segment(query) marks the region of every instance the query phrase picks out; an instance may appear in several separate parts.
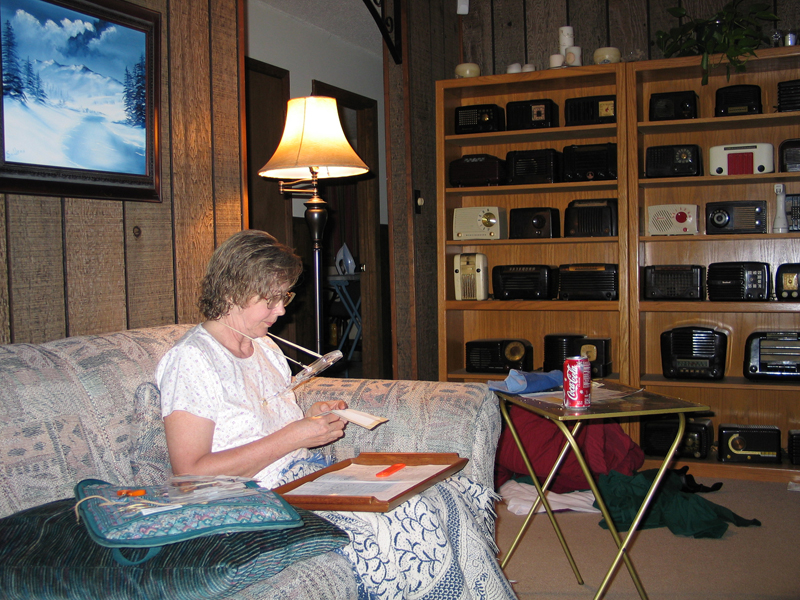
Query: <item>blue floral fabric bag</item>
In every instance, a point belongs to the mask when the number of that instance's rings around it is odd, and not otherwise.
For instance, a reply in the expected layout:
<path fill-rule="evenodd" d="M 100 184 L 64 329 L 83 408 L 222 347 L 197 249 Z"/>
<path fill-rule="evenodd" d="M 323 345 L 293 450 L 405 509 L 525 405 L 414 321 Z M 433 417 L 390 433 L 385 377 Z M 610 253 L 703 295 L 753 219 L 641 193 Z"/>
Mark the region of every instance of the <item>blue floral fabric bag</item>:
<path fill-rule="evenodd" d="M 137 489 L 125 488 L 94 479 L 86 479 L 75 486 L 76 514 L 84 523 L 90 537 L 99 545 L 113 549 L 114 558 L 121 564 L 127 566 L 140 564 L 156 555 L 162 546 L 199 537 L 223 533 L 252 531 L 266 529 L 286 529 L 303 526 L 303 519 L 283 498 L 273 492 L 248 482 L 243 495 L 193 502 L 184 495 L 171 494 L 166 486 L 147 486 Z M 145 555 L 134 560 L 126 558 L 120 551 L 124 548 L 147 548 Z"/>

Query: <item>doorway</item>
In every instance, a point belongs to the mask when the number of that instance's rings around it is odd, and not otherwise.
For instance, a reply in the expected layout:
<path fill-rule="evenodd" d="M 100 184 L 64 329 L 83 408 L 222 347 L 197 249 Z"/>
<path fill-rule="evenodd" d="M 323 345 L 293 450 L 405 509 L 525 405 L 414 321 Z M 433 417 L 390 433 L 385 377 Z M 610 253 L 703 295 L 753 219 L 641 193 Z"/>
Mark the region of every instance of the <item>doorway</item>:
<path fill-rule="evenodd" d="M 360 342 L 360 365 L 347 375 L 369 378 L 391 378 L 390 317 L 388 298 L 387 259 L 388 255 L 387 232 L 381 231 L 379 201 L 378 117 L 376 101 L 318 81 L 312 81 L 312 94 L 336 98 L 341 120 L 349 141 L 371 172 L 365 176 L 330 182 L 321 181 L 320 194 L 329 203 L 330 215 L 324 236 L 323 271 L 334 268 L 334 257 L 343 243 L 347 243 L 364 267 L 360 280 L 362 336 Z M 290 96 L 288 71 L 246 56 L 245 63 L 247 155 L 249 198 L 249 227 L 266 231 L 294 249 L 304 260 L 304 276 L 296 288 L 298 296 L 272 331 L 307 348 L 315 347 L 312 251 L 308 228 L 302 216 L 294 217 L 291 196 L 279 194 L 279 182 L 258 177 L 258 171 L 270 158 L 279 144 L 285 121 L 286 106 Z M 309 359 L 288 348 L 283 348 L 289 356 L 304 361 Z"/>
<path fill-rule="evenodd" d="M 378 124 L 377 101 L 317 80 L 312 80 L 312 95 L 336 98 L 341 122 L 346 136 L 356 152 L 371 170 L 366 176 L 331 182 L 323 182 L 322 195 L 330 205 L 330 215 L 325 240 L 325 264 L 334 265 L 333 259 L 343 244 L 347 244 L 360 268 L 361 321 L 363 326 L 361 342 L 361 376 L 368 378 L 390 378 L 391 353 L 386 340 L 391 340 L 389 314 L 383 301 L 388 280 L 383 267 L 386 248 L 381 243 L 381 237 L 379 194 Z"/>

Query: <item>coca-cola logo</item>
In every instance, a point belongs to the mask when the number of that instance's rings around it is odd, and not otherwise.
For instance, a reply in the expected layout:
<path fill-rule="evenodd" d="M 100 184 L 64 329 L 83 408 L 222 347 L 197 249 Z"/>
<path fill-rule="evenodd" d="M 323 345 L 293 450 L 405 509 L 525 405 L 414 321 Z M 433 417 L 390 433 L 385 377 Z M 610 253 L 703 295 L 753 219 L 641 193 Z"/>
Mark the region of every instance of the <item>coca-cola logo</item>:
<path fill-rule="evenodd" d="M 566 375 L 567 383 L 568 384 L 565 391 L 568 398 L 572 400 L 576 400 L 583 394 L 583 370 L 579 364 L 578 364 L 568 366 Z"/>

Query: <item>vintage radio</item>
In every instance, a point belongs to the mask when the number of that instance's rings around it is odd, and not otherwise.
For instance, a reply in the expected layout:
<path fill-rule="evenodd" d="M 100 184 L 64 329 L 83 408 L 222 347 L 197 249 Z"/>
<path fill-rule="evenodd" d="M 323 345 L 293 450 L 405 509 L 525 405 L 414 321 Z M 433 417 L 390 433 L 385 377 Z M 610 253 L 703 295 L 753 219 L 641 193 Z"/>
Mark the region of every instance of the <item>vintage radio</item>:
<path fill-rule="evenodd" d="M 563 300 L 618 300 L 618 264 L 566 264 L 559 267 L 559 288 L 558 299 Z"/>
<path fill-rule="evenodd" d="M 466 372 L 496 373 L 506 373 L 512 369 L 527 371 L 533 371 L 533 350 L 530 342 L 524 339 L 505 339 L 494 338 L 488 339 L 473 340 L 466 343 Z"/>
<path fill-rule="evenodd" d="M 706 234 L 758 234 L 767 232 L 767 212 L 766 201 L 760 200 L 752 200 L 750 201 L 736 201 L 710 202 L 706 204 Z"/>
<path fill-rule="evenodd" d="M 776 269 L 775 282 L 775 294 L 778 301 L 800 302 L 800 263 L 786 263 L 781 265 Z"/>
<path fill-rule="evenodd" d="M 644 267 L 643 298 L 647 300 L 704 300 L 706 293 L 706 267 L 698 265 L 653 265 Z"/>
<path fill-rule="evenodd" d="M 564 362 L 566 358 L 575 355 L 575 345 L 587 337 L 582 334 L 548 334 L 544 336 L 543 372 L 563 369 Z"/>
<path fill-rule="evenodd" d="M 800 381 L 800 332 L 795 331 L 783 332 L 770 332 L 758 331 L 750 334 L 747 339 L 745 345 L 743 372 L 745 377 L 756 380 L 765 379 L 771 379 L 783 381 Z"/>
<path fill-rule="evenodd" d="M 646 455 L 664 457 L 672 446 L 678 431 L 679 423 L 677 418 L 673 416 L 643 418 L 641 422 L 641 447 Z M 703 417 L 691 417 L 686 419 L 685 432 L 676 452 L 679 457 L 694 458 L 707 458 L 714 440 L 714 428 L 710 418 Z"/>
<path fill-rule="evenodd" d="M 505 131 L 505 122 L 504 109 L 494 104 L 482 104 L 455 108 L 455 135 L 502 131 Z"/>
<path fill-rule="evenodd" d="M 616 123 L 616 95 L 605 95 L 598 96 L 575 98 L 565 100 L 564 110 L 565 126 L 576 126 L 611 123 Z"/>
<path fill-rule="evenodd" d="M 653 236 L 664 235 L 693 235 L 698 233 L 697 219 L 698 205 L 669 204 L 671 205 L 656 205 L 647 207 L 648 233 Z"/>
<path fill-rule="evenodd" d="M 487 255 L 480 253 L 462 253 L 454 255 L 454 274 L 455 300 L 488 300 L 488 266 Z"/>
<path fill-rule="evenodd" d="M 778 82 L 778 112 L 796 111 L 800 110 L 800 79 L 795 80 Z"/>
<path fill-rule="evenodd" d="M 478 187 L 504 184 L 507 179 L 507 173 L 505 161 L 488 154 L 475 154 L 464 156 L 451 162 L 449 168 L 449 175 L 451 186 L 456 187 Z"/>
<path fill-rule="evenodd" d="M 677 92 L 656 93 L 651 95 L 649 105 L 649 121 L 659 121 L 697 118 L 698 114 L 698 95 L 693 91 L 681 91 Z"/>
<path fill-rule="evenodd" d="M 800 465 L 800 429 L 788 430 L 788 437 L 787 452 L 789 460 L 793 465 Z"/>
<path fill-rule="evenodd" d="M 554 298 L 557 288 L 557 270 L 545 265 L 499 265 L 492 268 L 492 275 L 493 295 L 496 300 L 546 300 Z"/>
<path fill-rule="evenodd" d="M 506 154 L 507 184 L 514 185 L 556 183 L 561 181 L 562 153 L 553 149 L 511 151 Z"/>
<path fill-rule="evenodd" d="M 781 463 L 780 429 L 776 426 L 739 425 L 731 424 L 720 424 L 718 435 L 719 442 L 718 453 L 718 460 L 724 462 L 763 463 Z"/>
<path fill-rule="evenodd" d="M 508 222 L 505 207 L 463 207 L 454 209 L 453 224 L 454 241 L 463 240 L 484 239 L 488 240 L 508 238 Z"/>
<path fill-rule="evenodd" d="M 611 338 L 582 338 L 572 340 L 570 346 L 570 352 L 569 356 L 582 356 L 588 359 L 590 363 L 592 378 L 604 378 L 612 373 Z"/>
<path fill-rule="evenodd" d="M 800 139 L 789 139 L 783 141 L 779 147 L 779 168 L 781 172 L 800 172 Z"/>
<path fill-rule="evenodd" d="M 770 282 L 770 264 L 759 262 L 721 262 L 710 264 L 707 269 L 707 284 L 708 300 L 713 301 L 765 301 L 769 299 L 771 287 Z"/>
<path fill-rule="evenodd" d="M 713 146 L 709 149 L 709 175 L 748 175 L 774 172 L 774 148 L 772 144 L 766 143 L 751 143 L 749 144 L 737 144 Z"/>
<path fill-rule="evenodd" d="M 710 328 L 693 326 L 675 328 L 661 333 L 660 344 L 663 376 L 667 378 L 720 379 L 724 377 L 727 348 L 727 334 Z"/>
<path fill-rule="evenodd" d="M 507 130 L 520 130 L 559 127 L 559 108 L 552 100 L 546 99 L 539 100 L 529 100 L 508 102 L 506 105 Z"/>
<path fill-rule="evenodd" d="M 665 146 L 654 146 L 646 149 L 646 164 L 645 173 L 647 178 L 668 177 L 698 176 L 703 175 L 702 159 L 700 147 L 696 145 L 669 145 Z"/>
<path fill-rule="evenodd" d="M 617 146 L 614 142 L 604 144 L 578 145 L 565 146 L 563 150 L 563 180 L 567 182 L 582 181 L 617 180 Z"/>
<path fill-rule="evenodd" d="M 560 229 L 560 217 L 558 209 L 547 207 L 527 207 L 509 210 L 509 239 L 561 238 Z"/>
<path fill-rule="evenodd" d="M 785 202 L 789 231 L 800 231 L 800 195 L 787 195 Z"/>
<path fill-rule="evenodd" d="M 617 201 L 613 199 L 596 199 L 594 200 L 575 200 L 571 201 L 565 211 L 564 237 L 599 237 L 616 236 L 618 232 L 618 220 Z"/>
<path fill-rule="evenodd" d="M 716 91 L 715 117 L 721 117 L 760 114 L 762 113 L 761 93 L 761 88 L 757 85 L 734 85 L 720 88 Z"/>

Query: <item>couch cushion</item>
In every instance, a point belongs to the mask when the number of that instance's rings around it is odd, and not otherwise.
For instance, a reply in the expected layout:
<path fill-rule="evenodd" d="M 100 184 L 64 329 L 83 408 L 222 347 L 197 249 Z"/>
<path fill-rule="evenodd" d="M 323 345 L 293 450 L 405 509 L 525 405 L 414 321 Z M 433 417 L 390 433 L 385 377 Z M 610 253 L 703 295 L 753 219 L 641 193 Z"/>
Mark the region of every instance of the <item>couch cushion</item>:
<path fill-rule="evenodd" d="M 138 431 L 134 418 L 134 399 L 139 386 L 152 380 L 158 360 L 190 326 L 173 325 L 108 334 L 68 338 L 39 345 L 15 344 L 0 346 L 0 446 L 0 516 L 72 495 L 72 487 L 81 479 L 96 478 L 115 483 L 133 481 L 131 458 Z"/>
<path fill-rule="evenodd" d="M 163 421 L 161 416 L 160 393 L 156 385 L 150 381 L 140 385 L 135 392 L 134 401 L 136 435 L 131 456 L 131 466 L 135 485 L 140 486 L 159 484 L 168 480 L 172 475 L 171 466 L 169 458 Z"/>
<path fill-rule="evenodd" d="M 163 598 L 186 600 L 226 597 L 257 581 L 274 575 L 295 562 L 338 548 L 348 542 L 347 534 L 315 514 L 298 509 L 305 524 L 300 528 L 229 534 L 200 538 L 165 546 L 157 556 L 139 566 L 122 567 L 113 559 L 111 549 L 100 546 L 90 539 L 83 524 L 77 524 L 73 510 L 75 499 L 66 499 L 47 504 L 0 519 L 0 588 L 8 599 L 55 599 L 84 600 L 88 598 L 153 600 Z"/>

